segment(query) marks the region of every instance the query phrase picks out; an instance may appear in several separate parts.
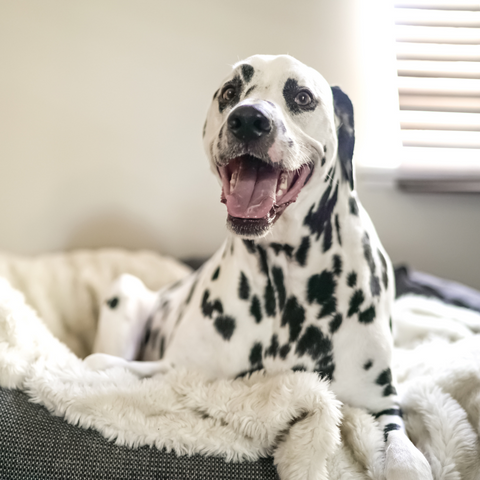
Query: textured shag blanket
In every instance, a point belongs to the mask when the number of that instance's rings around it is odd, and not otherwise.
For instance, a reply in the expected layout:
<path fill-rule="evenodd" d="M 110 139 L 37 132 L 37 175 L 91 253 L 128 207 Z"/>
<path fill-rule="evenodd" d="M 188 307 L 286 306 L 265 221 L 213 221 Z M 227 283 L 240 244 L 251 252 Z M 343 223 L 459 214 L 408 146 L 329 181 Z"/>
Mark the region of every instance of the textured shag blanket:
<path fill-rule="evenodd" d="M 373 418 L 366 412 L 340 404 L 323 381 L 313 373 L 297 372 L 274 374 L 255 373 L 250 378 L 211 381 L 198 371 L 175 370 L 152 378 L 140 379 L 120 367 L 97 373 L 89 370 L 81 359 L 91 351 L 100 300 L 112 280 L 120 273 L 127 272 L 139 276 L 149 288 L 156 289 L 187 274 L 189 269 L 172 260 L 149 252 L 108 251 L 80 252 L 28 258 L 0 254 L 0 387 L 22 389 L 35 401 L 74 424 L 94 428 L 116 443 L 132 446 L 153 445 L 183 454 L 199 453 L 221 455 L 230 460 L 251 460 L 273 454 L 281 480 L 310 479 L 382 479 L 383 436 Z M 480 479 L 480 314 L 420 297 L 404 297 L 396 302 L 393 318 L 396 332 L 395 367 L 409 436 L 430 462 L 435 480 Z"/>

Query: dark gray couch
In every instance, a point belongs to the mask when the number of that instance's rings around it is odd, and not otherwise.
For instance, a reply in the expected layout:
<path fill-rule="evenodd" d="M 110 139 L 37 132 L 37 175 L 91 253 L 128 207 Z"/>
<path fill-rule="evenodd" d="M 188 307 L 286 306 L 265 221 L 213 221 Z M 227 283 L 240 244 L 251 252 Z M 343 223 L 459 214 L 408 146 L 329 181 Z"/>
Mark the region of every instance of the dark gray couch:
<path fill-rule="evenodd" d="M 44 407 L 30 402 L 27 395 L 18 391 L 0 388 L 0 480 L 108 480 L 112 479 L 133 480 L 214 480 L 218 479 L 245 480 L 271 480 L 278 479 L 272 458 L 262 459 L 255 462 L 227 463 L 221 458 L 196 455 L 191 457 L 180 456 L 153 448 L 145 447 L 134 449 L 118 446 L 108 441 L 97 432 L 70 425 L 61 418 L 52 416 Z"/>

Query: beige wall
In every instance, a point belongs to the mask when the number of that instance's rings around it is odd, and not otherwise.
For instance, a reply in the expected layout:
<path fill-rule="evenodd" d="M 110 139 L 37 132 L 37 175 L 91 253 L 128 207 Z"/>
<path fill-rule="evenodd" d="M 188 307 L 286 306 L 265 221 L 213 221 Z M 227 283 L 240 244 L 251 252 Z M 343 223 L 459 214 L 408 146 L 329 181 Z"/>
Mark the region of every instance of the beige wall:
<path fill-rule="evenodd" d="M 216 249 L 224 235 L 224 208 L 219 202 L 219 189 L 208 169 L 201 145 L 201 131 L 207 106 L 218 83 L 235 61 L 255 53 L 289 53 L 322 72 L 330 83 L 341 85 L 355 104 L 358 141 L 356 155 L 359 162 L 395 155 L 398 136 L 391 29 L 386 20 L 388 2 L 381 0 L 298 0 L 189 1 L 129 0 L 2 0 L 0 10 L 0 249 L 28 254 L 81 247 L 122 246 L 133 248 L 152 248 L 180 257 L 208 255 Z M 389 188 L 371 189 L 360 185 L 360 192 L 394 261 L 405 261 L 424 270 L 462 280 L 480 288 L 479 254 L 479 197 L 426 197 L 401 194 Z"/>

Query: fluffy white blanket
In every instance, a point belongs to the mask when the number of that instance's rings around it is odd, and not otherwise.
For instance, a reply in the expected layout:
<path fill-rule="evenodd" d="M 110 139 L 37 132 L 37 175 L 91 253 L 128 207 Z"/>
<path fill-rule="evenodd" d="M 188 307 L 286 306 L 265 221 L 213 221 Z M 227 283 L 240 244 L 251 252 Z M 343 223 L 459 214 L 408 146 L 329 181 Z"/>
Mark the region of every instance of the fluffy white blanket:
<path fill-rule="evenodd" d="M 382 479 L 383 436 L 372 417 L 363 411 L 341 405 L 315 374 L 302 372 L 268 375 L 257 373 L 247 379 L 210 381 L 201 372 L 178 370 L 148 379 L 139 379 L 119 367 L 102 373 L 87 369 L 81 359 L 91 348 L 100 298 L 112 279 L 121 272 L 133 273 L 143 279 L 150 288 L 157 288 L 184 275 L 189 270 L 172 260 L 150 253 L 129 253 L 118 251 L 100 251 L 48 256 L 31 259 L 0 255 L 0 325 L 0 386 L 24 390 L 32 399 L 73 424 L 96 429 L 109 439 L 131 446 L 153 445 L 183 454 L 199 453 L 221 455 L 230 460 L 254 459 L 272 453 L 282 480 L 310 479 Z M 431 463 L 434 479 L 480 479 L 480 314 L 418 297 L 406 297 L 396 302 L 394 317 L 396 336 L 395 365 L 409 435 Z"/>

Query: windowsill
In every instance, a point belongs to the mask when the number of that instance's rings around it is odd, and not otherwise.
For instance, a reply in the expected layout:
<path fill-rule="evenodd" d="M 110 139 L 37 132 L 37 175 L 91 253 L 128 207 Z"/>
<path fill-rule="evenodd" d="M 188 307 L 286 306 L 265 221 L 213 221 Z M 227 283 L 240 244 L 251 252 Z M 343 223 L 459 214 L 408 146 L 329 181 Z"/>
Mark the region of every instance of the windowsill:
<path fill-rule="evenodd" d="M 405 192 L 426 193 L 480 193 L 480 151 L 475 149 L 428 148 L 421 147 L 410 147 L 401 149 L 400 160 L 400 166 L 382 167 L 363 165 L 359 162 L 356 166 L 357 170 L 357 176 L 361 182 L 370 186 L 386 188 L 395 187 Z"/>

